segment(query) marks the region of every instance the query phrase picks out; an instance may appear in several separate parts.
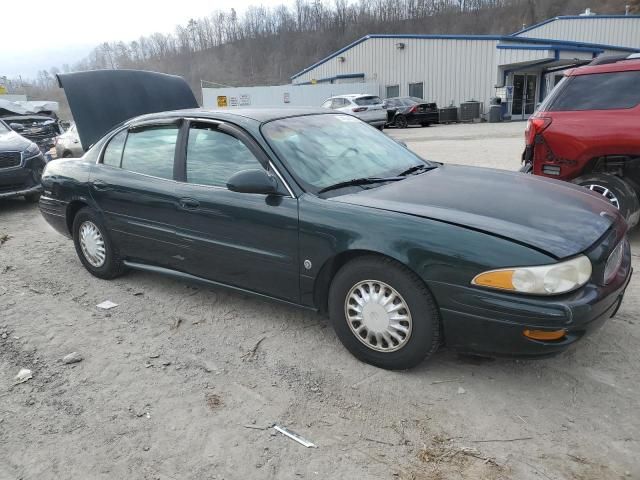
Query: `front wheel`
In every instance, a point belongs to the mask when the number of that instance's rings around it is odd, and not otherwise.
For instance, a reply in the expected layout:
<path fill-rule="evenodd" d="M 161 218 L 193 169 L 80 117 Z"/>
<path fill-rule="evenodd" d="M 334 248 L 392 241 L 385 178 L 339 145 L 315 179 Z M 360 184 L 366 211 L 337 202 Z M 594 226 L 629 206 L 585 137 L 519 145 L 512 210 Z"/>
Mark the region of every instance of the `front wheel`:
<path fill-rule="evenodd" d="M 381 368 L 395 370 L 412 368 L 434 353 L 438 348 L 440 340 L 440 317 L 435 301 L 426 286 L 415 274 L 399 263 L 383 257 L 368 256 L 355 259 L 341 268 L 332 281 L 329 294 L 329 313 L 335 331 L 344 346 L 358 359 Z"/>
<path fill-rule="evenodd" d="M 112 279 L 124 272 L 124 266 L 101 219 L 92 209 L 85 207 L 78 212 L 74 219 L 73 226 L 73 238 L 77 254 L 85 268 L 93 275 L 102 279 Z"/>
<path fill-rule="evenodd" d="M 608 201 L 617 208 L 627 221 L 630 227 L 635 226 L 638 222 L 640 215 L 640 203 L 637 195 L 634 189 L 626 182 L 622 178 L 609 174 L 601 173 L 587 175 L 574 179 L 573 182 L 601 195 Z"/>

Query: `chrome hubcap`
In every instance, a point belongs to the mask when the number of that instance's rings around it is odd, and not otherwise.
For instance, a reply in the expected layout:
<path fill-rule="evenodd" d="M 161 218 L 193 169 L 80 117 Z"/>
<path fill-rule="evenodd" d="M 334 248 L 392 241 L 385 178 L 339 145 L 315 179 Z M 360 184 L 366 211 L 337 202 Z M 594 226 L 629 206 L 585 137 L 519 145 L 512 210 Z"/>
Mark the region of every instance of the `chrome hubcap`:
<path fill-rule="evenodd" d="M 610 190 L 603 186 L 595 184 L 589 184 L 584 186 L 594 192 L 602 195 L 603 196 L 618 209 L 620 208 L 619 202 L 615 194 Z"/>
<path fill-rule="evenodd" d="M 410 338 L 412 330 L 412 319 L 408 306 L 402 297 L 394 288 L 383 282 L 375 280 L 365 280 L 354 285 L 347 295 L 345 302 L 345 311 L 346 319 L 350 328 L 358 340 L 373 350 L 384 352 L 393 352 L 403 347 Z"/>
<path fill-rule="evenodd" d="M 92 221 L 84 221 L 79 228 L 79 239 L 82 252 L 86 260 L 94 267 L 99 268 L 104 265 L 106 258 L 106 253 L 104 239 L 98 227 Z"/>

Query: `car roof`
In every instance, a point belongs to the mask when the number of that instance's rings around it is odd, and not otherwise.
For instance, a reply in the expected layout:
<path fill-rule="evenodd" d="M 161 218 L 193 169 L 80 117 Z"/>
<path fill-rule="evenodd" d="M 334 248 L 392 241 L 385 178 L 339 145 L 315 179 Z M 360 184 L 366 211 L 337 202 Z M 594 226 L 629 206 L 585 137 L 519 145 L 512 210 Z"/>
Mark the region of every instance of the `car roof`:
<path fill-rule="evenodd" d="M 640 59 L 633 58 L 631 59 L 624 59 L 616 61 L 612 63 L 606 63 L 595 65 L 588 65 L 572 69 L 566 72 L 566 76 L 575 76 L 605 73 L 611 73 L 631 71 L 640 71 Z"/>
<path fill-rule="evenodd" d="M 350 94 L 336 95 L 329 98 L 346 98 L 351 99 L 363 97 L 374 97 L 378 96 L 374 94 L 369 94 L 362 93 L 358 94 Z"/>
<path fill-rule="evenodd" d="M 131 119 L 130 121 L 150 120 L 168 117 L 191 117 L 207 119 L 219 119 L 232 121 L 235 118 L 239 117 L 261 123 L 284 118 L 308 115 L 325 114 L 340 114 L 323 108 L 315 107 L 265 107 L 257 108 L 253 108 L 215 109 L 206 109 L 202 108 L 177 110 L 147 114 Z"/>

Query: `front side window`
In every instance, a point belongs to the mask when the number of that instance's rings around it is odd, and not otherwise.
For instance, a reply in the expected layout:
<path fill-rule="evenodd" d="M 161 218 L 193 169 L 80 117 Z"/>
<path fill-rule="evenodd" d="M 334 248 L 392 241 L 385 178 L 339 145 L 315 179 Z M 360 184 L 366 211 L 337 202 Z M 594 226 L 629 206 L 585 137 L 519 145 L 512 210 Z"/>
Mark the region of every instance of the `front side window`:
<path fill-rule="evenodd" d="M 137 173 L 168 179 L 173 179 L 173 170 L 175 149 L 179 130 L 176 126 L 155 126 L 142 129 L 134 129 L 129 131 L 122 157 L 122 168 Z"/>
<path fill-rule="evenodd" d="M 263 167 L 245 144 L 233 136 L 218 130 L 214 127 L 205 125 L 200 126 L 196 125 L 190 128 L 188 140 L 186 164 L 187 182 L 195 184 L 220 187 L 226 187 L 227 182 L 232 175 L 243 170 L 252 169 L 262 169 Z"/>
<path fill-rule="evenodd" d="M 388 177 L 397 175 L 417 165 L 431 165 L 389 137 L 358 119 L 349 115 L 321 114 L 286 118 L 269 122 L 262 127 L 264 136 L 291 172 L 306 189 L 315 193 L 326 187 L 354 179 L 366 177 Z"/>
<path fill-rule="evenodd" d="M 555 94 L 552 99 L 540 108 L 550 111 L 571 111 L 625 109 L 633 108 L 640 104 L 640 71 L 631 71 L 627 72 L 603 73 L 569 77 L 558 85 L 554 91 Z"/>
<path fill-rule="evenodd" d="M 103 160 L 103 164 L 115 167 L 120 167 L 121 163 L 122 154 L 126 138 L 127 132 L 125 129 L 114 136 L 109 142 L 106 147 L 104 151 Z"/>

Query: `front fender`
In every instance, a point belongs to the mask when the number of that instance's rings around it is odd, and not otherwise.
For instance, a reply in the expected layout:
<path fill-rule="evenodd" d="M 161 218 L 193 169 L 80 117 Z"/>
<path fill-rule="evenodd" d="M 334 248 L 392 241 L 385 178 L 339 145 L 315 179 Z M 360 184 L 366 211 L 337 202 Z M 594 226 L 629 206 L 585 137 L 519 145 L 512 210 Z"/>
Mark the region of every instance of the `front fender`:
<path fill-rule="evenodd" d="M 435 282 L 467 286 L 474 276 L 483 271 L 512 265 L 535 265 L 553 262 L 553 258 L 541 252 L 509 240 L 456 225 L 408 214 L 349 204 L 305 195 L 299 198 L 300 224 L 301 295 L 303 304 L 319 308 L 313 294 L 318 287 L 317 282 L 327 282 L 325 266 L 339 258 L 348 258 L 348 252 L 369 252 L 386 256 L 399 262 L 411 269 L 428 285 Z"/>

